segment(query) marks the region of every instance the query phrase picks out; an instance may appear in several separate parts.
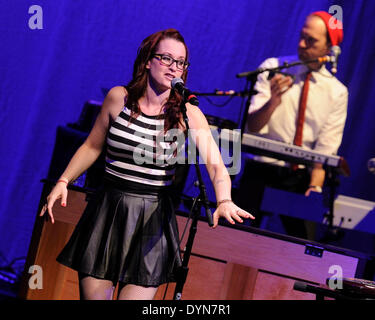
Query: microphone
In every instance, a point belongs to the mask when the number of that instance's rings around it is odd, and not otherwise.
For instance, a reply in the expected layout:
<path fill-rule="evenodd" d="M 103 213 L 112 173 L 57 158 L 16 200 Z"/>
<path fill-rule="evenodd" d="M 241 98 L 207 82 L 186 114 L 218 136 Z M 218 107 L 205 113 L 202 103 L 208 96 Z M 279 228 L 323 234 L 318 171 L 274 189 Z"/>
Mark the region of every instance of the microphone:
<path fill-rule="evenodd" d="M 375 158 L 370 158 L 367 163 L 367 167 L 369 171 L 373 174 L 375 174 Z"/>
<path fill-rule="evenodd" d="M 199 102 L 197 98 L 189 89 L 185 87 L 184 82 L 181 78 L 174 78 L 171 82 L 171 87 L 176 91 L 182 96 L 185 103 L 187 102 L 193 105 L 198 106 L 199 104 Z"/>
<path fill-rule="evenodd" d="M 339 46 L 336 45 L 331 47 L 331 53 L 332 59 L 331 57 L 332 67 L 331 72 L 334 74 L 338 73 L 337 72 L 337 67 L 338 57 L 341 53 L 341 50 Z"/>

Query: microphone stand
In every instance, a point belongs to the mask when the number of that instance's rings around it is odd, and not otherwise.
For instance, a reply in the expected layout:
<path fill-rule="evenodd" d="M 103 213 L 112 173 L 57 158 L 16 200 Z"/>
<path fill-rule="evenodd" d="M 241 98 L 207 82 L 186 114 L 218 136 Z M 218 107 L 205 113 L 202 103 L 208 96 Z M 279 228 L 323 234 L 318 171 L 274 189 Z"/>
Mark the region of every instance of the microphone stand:
<path fill-rule="evenodd" d="M 216 96 L 220 97 L 225 96 L 229 96 L 244 97 L 248 95 L 247 91 L 239 91 L 231 90 L 227 91 L 215 90 L 215 92 L 201 93 L 203 92 L 193 92 L 194 95 L 199 96 Z"/>
<path fill-rule="evenodd" d="M 246 76 L 247 81 L 246 82 L 245 91 L 249 91 L 248 92 L 247 98 L 245 104 L 244 113 L 242 117 L 241 125 L 240 130 L 241 128 L 241 140 L 242 142 L 242 137 L 245 130 L 247 119 L 248 113 L 250 106 L 252 97 L 258 93 L 255 89 L 254 89 L 258 74 L 260 74 L 256 72 L 250 74 Z"/>
<path fill-rule="evenodd" d="M 176 285 L 174 295 L 174 300 L 181 300 L 182 292 L 187 277 L 188 271 L 188 265 L 192 249 L 195 236 L 197 231 L 197 226 L 198 218 L 200 215 L 202 205 L 205 209 L 206 216 L 208 221 L 208 224 L 211 228 L 213 225 L 212 216 L 210 211 L 208 197 L 207 198 L 206 188 L 203 180 L 198 161 L 198 152 L 197 154 L 195 164 L 196 172 L 197 174 L 200 192 L 198 196 L 194 199 L 190 213 L 192 216 L 192 220 L 190 228 L 189 233 L 188 239 L 185 248 L 183 258 L 181 266 L 177 268 L 176 273 Z M 192 141 L 191 136 L 186 109 L 185 101 L 182 101 L 180 106 L 185 124 L 188 134 L 188 142 Z"/>
<path fill-rule="evenodd" d="M 298 65 L 304 65 L 312 63 L 316 63 L 320 62 L 320 63 L 324 62 L 328 62 L 332 60 L 332 57 L 326 56 L 325 57 L 303 61 L 297 61 L 290 63 L 286 61 L 281 65 L 277 67 L 269 68 L 259 68 L 253 71 L 243 72 L 236 75 L 237 78 L 241 78 L 245 77 L 249 79 L 249 78 L 256 77 L 261 73 L 268 71 L 274 73 L 279 72 L 283 69 L 287 69 Z"/>
<path fill-rule="evenodd" d="M 304 61 L 297 61 L 290 63 L 286 61 L 281 65 L 277 67 L 269 68 L 259 68 L 253 71 L 243 72 L 236 75 L 237 78 L 241 78 L 246 77 L 247 81 L 246 88 L 249 87 L 249 89 L 246 89 L 248 92 L 245 108 L 241 124 L 241 140 L 246 124 L 247 118 L 252 96 L 258 93 L 254 88 L 256 83 L 257 77 L 260 73 L 266 72 L 270 72 L 270 74 L 281 73 L 281 69 L 287 69 L 299 65 L 305 65 L 311 63 L 329 61 L 332 59 L 327 56 L 326 57 Z"/>
<path fill-rule="evenodd" d="M 329 206 L 328 212 L 324 215 L 327 220 L 327 229 L 323 237 L 319 240 L 322 242 L 327 242 L 336 241 L 340 239 L 343 235 L 342 230 L 341 233 L 339 227 L 335 228 L 333 224 L 334 216 L 334 203 L 336 195 L 336 190 L 339 184 L 338 173 L 336 169 L 328 166 L 323 166 L 327 174 L 327 184 L 329 189 L 328 194 L 328 208 Z"/>

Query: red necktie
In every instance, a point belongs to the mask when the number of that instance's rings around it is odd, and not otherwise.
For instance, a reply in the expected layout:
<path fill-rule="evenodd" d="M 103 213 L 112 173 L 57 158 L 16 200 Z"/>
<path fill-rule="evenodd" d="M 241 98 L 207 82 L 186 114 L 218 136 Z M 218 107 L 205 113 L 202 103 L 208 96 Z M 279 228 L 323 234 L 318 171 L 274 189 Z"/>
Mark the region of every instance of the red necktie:
<path fill-rule="evenodd" d="M 303 87 L 300 99 L 299 106 L 297 122 L 296 131 L 293 143 L 298 146 L 302 146 L 303 128 L 304 123 L 305 119 L 305 115 L 307 99 L 309 87 L 309 81 L 311 77 L 312 73 L 310 71 L 306 76 Z M 295 171 L 298 167 L 299 166 L 295 164 L 291 166 Z"/>

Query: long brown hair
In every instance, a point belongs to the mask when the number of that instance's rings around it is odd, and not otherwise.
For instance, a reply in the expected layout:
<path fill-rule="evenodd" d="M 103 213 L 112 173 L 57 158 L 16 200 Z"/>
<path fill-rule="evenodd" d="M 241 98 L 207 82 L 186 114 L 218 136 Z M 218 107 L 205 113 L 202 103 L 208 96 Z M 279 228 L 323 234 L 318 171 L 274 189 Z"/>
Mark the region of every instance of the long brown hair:
<path fill-rule="evenodd" d="M 174 39 L 184 44 L 186 51 L 186 61 L 188 61 L 188 49 L 184 39 L 180 33 L 175 29 L 168 29 L 156 32 L 143 40 L 137 52 L 137 56 L 133 68 L 133 77 L 126 87 L 128 94 L 126 103 L 126 107 L 131 110 L 131 116 L 136 117 L 141 113 L 138 101 L 145 93 L 147 87 L 148 71 L 146 67 L 147 62 L 152 58 L 155 53 L 160 41 L 169 38 Z M 179 124 L 182 121 L 180 109 L 180 104 L 182 101 L 182 97 L 172 89 L 170 95 L 164 107 L 165 113 L 165 122 L 164 127 L 165 131 L 173 128 L 177 128 Z M 186 68 L 181 77 L 185 83 L 186 81 L 188 72 Z"/>

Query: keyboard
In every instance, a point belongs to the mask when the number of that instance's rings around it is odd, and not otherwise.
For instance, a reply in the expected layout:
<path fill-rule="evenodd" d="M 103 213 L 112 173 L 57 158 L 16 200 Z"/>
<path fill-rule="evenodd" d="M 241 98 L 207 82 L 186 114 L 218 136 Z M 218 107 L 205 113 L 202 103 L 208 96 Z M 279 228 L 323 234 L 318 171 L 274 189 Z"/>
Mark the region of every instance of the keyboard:
<path fill-rule="evenodd" d="M 337 155 L 330 155 L 321 153 L 311 150 L 305 149 L 299 146 L 294 145 L 274 140 L 251 134 L 244 133 L 241 138 L 240 130 L 221 129 L 219 137 L 222 145 L 223 143 L 241 143 L 241 150 L 244 152 L 266 156 L 294 163 L 309 165 L 315 163 L 319 163 L 334 168 L 340 169 L 342 174 L 349 175 L 349 169 L 344 158 Z M 211 126 L 212 129 L 218 129 L 214 126 Z"/>

